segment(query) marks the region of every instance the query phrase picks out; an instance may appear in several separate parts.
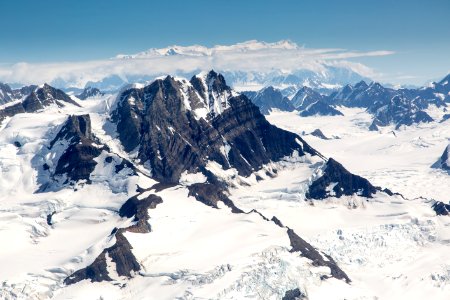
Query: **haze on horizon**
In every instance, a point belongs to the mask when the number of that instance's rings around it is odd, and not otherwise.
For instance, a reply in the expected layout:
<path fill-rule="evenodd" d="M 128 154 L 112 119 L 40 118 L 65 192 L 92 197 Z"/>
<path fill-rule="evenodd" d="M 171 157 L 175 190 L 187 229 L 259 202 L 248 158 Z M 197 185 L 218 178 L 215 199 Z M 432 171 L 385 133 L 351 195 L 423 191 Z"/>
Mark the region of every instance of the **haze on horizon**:
<path fill-rule="evenodd" d="M 232 45 L 252 40 L 270 43 L 287 40 L 308 51 L 340 53 L 336 60 L 347 64 L 360 65 L 371 78 L 385 83 L 422 85 L 431 80 L 439 80 L 450 71 L 450 17 L 450 2 L 444 0 L 422 1 L 379 1 L 372 3 L 351 0 L 343 1 L 241 1 L 213 2 L 201 0 L 191 1 L 152 2 L 139 0 L 130 5 L 118 0 L 64 2 L 51 0 L 43 2 L 31 1 L 8 1 L 0 4 L 1 11 L 17 13 L 3 13 L 0 24 L 3 29 L 0 51 L 0 82 L 31 81 L 45 70 L 45 77 L 68 69 L 81 72 L 87 72 L 84 67 L 101 65 L 119 54 L 134 54 L 153 48 L 162 48 L 174 45 L 201 45 L 212 49 L 216 45 Z"/>

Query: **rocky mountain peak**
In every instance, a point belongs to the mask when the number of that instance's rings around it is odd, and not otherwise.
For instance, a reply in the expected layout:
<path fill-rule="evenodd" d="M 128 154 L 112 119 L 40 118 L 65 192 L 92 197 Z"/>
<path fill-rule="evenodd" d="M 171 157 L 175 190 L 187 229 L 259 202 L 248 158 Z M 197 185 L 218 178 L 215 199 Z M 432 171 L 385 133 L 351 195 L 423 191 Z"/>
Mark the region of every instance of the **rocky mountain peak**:
<path fill-rule="evenodd" d="M 63 102 L 69 103 L 76 106 L 81 106 L 77 103 L 71 99 L 71 97 L 61 90 L 53 87 L 45 83 L 42 87 L 36 89 L 23 101 L 23 105 L 26 111 L 31 110 L 37 110 L 42 108 L 51 104 L 55 104 L 59 106 L 64 106 Z"/>
<path fill-rule="evenodd" d="M 318 101 L 323 99 L 323 96 L 309 87 L 304 86 L 295 94 L 291 101 L 294 106 L 297 110 L 301 110 L 305 109 L 310 105 Z"/>
<path fill-rule="evenodd" d="M 214 161 L 225 169 L 236 168 L 241 175 L 247 176 L 267 163 L 292 154 L 295 150 L 300 155 L 308 154 L 317 155 L 315 151 L 298 136 L 272 126 L 246 96 L 235 93 L 226 85 L 221 75 L 212 71 L 204 76 L 195 76 L 189 82 L 171 77 L 156 81 L 141 89 L 129 89 L 120 96 L 117 108 L 113 113 L 113 120 L 117 125 L 119 137 L 126 151 L 138 150 L 138 159 L 149 167 L 154 177 L 158 180 L 166 182 L 177 182 L 184 171 L 197 172 L 205 169 L 209 161 Z M 208 112 L 208 107 L 203 106 L 208 98 L 209 112 L 218 112 L 217 103 L 226 103 L 226 106 L 220 108 L 220 114 L 210 114 L 206 117 L 197 118 L 203 112 Z M 202 93 L 209 96 L 203 99 Z"/>
<path fill-rule="evenodd" d="M 362 80 L 356 84 L 355 83 L 355 87 L 354 85 L 355 89 L 364 89 L 368 88 L 368 87 L 367 83 L 363 80 Z"/>
<path fill-rule="evenodd" d="M 97 88 L 88 86 L 88 87 L 85 88 L 82 93 L 76 96 L 78 99 L 85 100 L 88 98 L 93 97 L 97 97 L 105 95 Z"/>
<path fill-rule="evenodd" d="M 0 81 L 0 105 L 5 104 L 12 101 L 19 100 L 28 95 L 35 90 L 36 90 L 37 86 L 33 85 L 28 86 L 24 86 L 20 88 L 16 89 L 12 89 L 8 84 L 2 83 Z"/>
<path fill-rule="evenodd" d="M 439 82 L 440 85 L 445 86 L 450 86 L 450 74 L 449 74 L 440 81 Z"/>
<path fill-rule="evenodd" d="M 54 88 L 47 84 L 45 84 L 39 88 L 32 86 L 25 87 L 17 91 L 17 95 L 23 95 L 23 93 L 31 93 L 21 101 L 12 105 L 6 107 L 0 110 L 0 121 L 6 117 L 11 116 L 20 113 L 30 113 L 35 112 L 51 105 L 57 105 L 58 107 L 62 107 L 69 103 L 76 106 L 81 107 L 78 103 L 71 99 L 72 98 L 61 90 Z"/>
<path fill-rule="evenodd" d="M 290 100 L 286 97 L 284 97 L 281 91 L 271 86 L 267 86 L 269 87 L 264 88 L 258 92 L 252 95 L 251 99 L 253 103 L 259 107 L 260 111 L 264 114 L 270 114 L 271 110 L 277 109 L 283 111 L 293 111 L 295 108 Z"/>
<path fill-rule="evenodd" d="M 373 186 L 367 179 L 351 173 L 338 162 L 332 158 L 330 158 L 325 165 L 322 175 L 318 178 L 310 185 L 307 197 L 313 199 L 324 199 L 331 196 L 339 198 L 345 195 L 349 196 L 356 194 L 369 198 L 380 189 Z"/>
<path fill-rule="evenodd" d="M 207 114 L 206 118 L 201 111 L 197 111 L 197 114 L 205 119 L 210 119 L 211 118 L 221 113 L 228 108 L 228 99 L 232 96 L 232 92 L 231 88 L 227 85 L 225 79 L 222 75 L 212 70 L 207 73 L 203 72 L 198 75 L 191 77 L 190 83 L 194 89 L 198 94 L 201 101 L 203 102 L 200 108 L 206 109 Z"/>
<path fill-rule="evenodd" d="M 0 82 L 0 105 L 3 104 L 7 103 L 13 100 L 13 92 L 10 86 L 6 84 Z"/>
<path fill-rule="evenodd" d="M 433 167 L 442 168 L 442 169 L 447 171 L 450 172 L 450 144 L 445 148 L 443 153 L 439 159 L 433 166 Z"/>
<path fill-rule="evenodd" d="M 89 115 L 72 115 L 68 117 L 68 118 L 57 135 L 50 144 L 50 148 L 59 140 L 64 140 L 71 141 L 75 143 L 79 143 L 79 142 L 87 140 L 91 140 L 94 138 L 91 129 L 91 121 Z"/>

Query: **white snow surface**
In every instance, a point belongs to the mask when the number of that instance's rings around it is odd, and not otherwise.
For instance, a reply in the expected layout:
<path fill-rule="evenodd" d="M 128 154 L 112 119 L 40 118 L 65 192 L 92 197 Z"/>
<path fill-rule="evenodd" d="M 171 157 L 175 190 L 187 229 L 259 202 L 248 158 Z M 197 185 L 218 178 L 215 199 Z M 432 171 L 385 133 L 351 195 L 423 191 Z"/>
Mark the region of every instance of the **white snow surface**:
<path fill-rule="evenodd" d="M 433 200 L 449 202 L 450 178 L 448 173 L 431 167 L 448 144 L 450 133 L 447 122 L 422 124 L 395 131 L 390 127 L 378 132 L 367 131 L 371 118 L 364 110 L 339 108 L 345 116 L 325 117 L 300 117 L 294 113 L 273 112 L 268 118 L 271 123 L 300 134 L 319 128 L 334 140 L 324 140 L 305 134 L 304 139 L 325 156 L 335 158 L 353 173 L 366 177 L 373 183 L 404 195 L 389 197 L 381 192 L 369 200 L 357 196 L 323 201 L 305 201 L 305 192 L 312 179 L 320 175 L 324 163 L 316 157 L 299 157 L 296 153 L 276 163 L 269 164 L 248 178 L 241 178 L 234 169 L 225 170 L 215 162 L 209 162 L 207 169 L 231 184 L 230 197 L 238 207 L 247 212 L 255 209 L 269 219 L 274 216 L 318 249 L 332 256 L 352 280 L 351 285 L 336 279 L 321 280 L 320 276 L 330 274 L 329 268 L 311 266 L 311 261 L 289 252 L 290 246 L 286 230 L 262 219 L 257 213 L 234 214 L 220 202 L 218 209 L 204 205 L 188 195 L 188 185 L 206 181 L 204 174 L 184 172 L 179 185 L 158 192 L 150 189 L 147 193 L 156 193 L 164 202 L 149 211 L 152 233 L 125 233 L 143 270 L 132 279 L 120 278 L 114 271 L 114 263 L 107 257 L 108 269 L 112 282 L 92 283 L 87 280 L 65 287 L 62 280 L 75 271 L 90 264 L 102 250 L 116 241 L 109 235 L 114 227 L 128 227 L 132 220 L 120 218 L 116 212 L 128 198 L 136 194 L 136 185 L 148 189 L 156 182 L 143 175 L 128 177 L 126 173 L 113 177 L 111 167 L 103 163 L 106 154 L 102 153 L 92 176 L 93 182 L 46 193 L 34 193 L 39 187 L 36 155 L 45 147 L 69 114 L 90 114 L 94 134 L 116 154 L 114 161 L 124 158 L 134 162 L 134 156 L 123 151 L 108 115 L 114 105 L 115 95 L 106 95 L 100 98 L 82 101 L 83 107 L 49 108 L 35 114 L 20 114 L 4 120 L 0 126 L 0 239 L 0 299 L 281 299 L 287 290 L 298 288 L 311 299 L 447 299 L 450 294 L 450 218 L 446 216 L 437 217 L 431 207 Z M 46 216 L 54 212 L 49 226 Z M 21 142 L 21 148 L 14 146 L 14 141 Z M 435 110 L 437 116 L 444 112 Z M 228 151 L 225 143 L 222 151 Z"/>

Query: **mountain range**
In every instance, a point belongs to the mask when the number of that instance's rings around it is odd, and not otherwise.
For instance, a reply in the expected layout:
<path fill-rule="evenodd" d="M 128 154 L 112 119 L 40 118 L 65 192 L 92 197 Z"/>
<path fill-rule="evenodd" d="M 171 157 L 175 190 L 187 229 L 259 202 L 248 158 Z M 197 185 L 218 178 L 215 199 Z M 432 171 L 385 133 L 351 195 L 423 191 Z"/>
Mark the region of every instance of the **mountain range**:
<path fill-rule="evenodd" d="M 348 84 L 330 94 L 321 94 L 312 88 L 304 86 L 295 93 L 290 102 L 288 98 L 282 96 L 282 91 L 269 87 L 257 92 L 244 92 L 255 104 L 259 106 L 264 114 L 268 114 L 274 109 L 286 111 L 298 110 L 301 116 L 326 115 L 334 116 L 343 115 L 337 107 L 363 108 L 373 115 L 373 120 L 368 129 L 377 131 L 379 127 L 394 125 L 397 130 L 402 126 L 409 126 L 413 124 L 426 123 L 440 120 L 435 120 L 425 111 L 432 105 L 445 108 L 450 102 L 450 74 L 440 81 L 429 86 L 415 89 L 393 89 L 374 82 L 368 84 L 363 80 L 354 85 Z M 270 90 L 272 94 L 265 93 Z M 446 121 L 446 115 L 442 120 Z"/>
<path fill-rule="evenodd" d="M 238 92 L 228 85 L 223 74 L 210 70 L 185 78 L 166 76 L 144 84 L 129 85 L 114 93 L 106 93 L 94 88 L 86 88 L 78 97 L 46 84 L 35 87 L 16 101 L 9 89 L 7 103 L 0 107 L 0 135 L 2 208 L 0 221 L 5 220 L 0 238 L 16 236 L 10 247 L 2 250 L 2 286 L 0 294 L 3 298 L 36 298 L 131 297 L 142 298 L 152 294 L 161 299 L 227 298 L 296 299 L 337 293 L 351 297 L 379 295 L 381 289 L 367 290 L 359 269 L 375 270 L 364 253 L 351 252 L 370 245 L 388 257 L 394 255 L 383 245 L 405 239 L 404 234 L 439 250 L 449 250 L 435 240 L 430 223 L 419 219 L 425 217 L 432 221 L 447 208 L 436 201 L 412 199 L 353 172 L 339 159 L 324 155 L 307 140 L 334 143 L 337 139 L 321 139 L 314 135 L 326 136 L 319 130 L 307 137 L 276 126 L 266 118 L 277 110 L 305 116 L 344 115 L 338 107 L 361 107 L 373 114 L 378 126 L 395 123 L 405 125 L 430 105 L 446 106 L 448 99 L 448 83 L 442 81 L 424 89 L 395 91 L 375 83 L 349 85 L 330 95 L 323 95 L 307 87 L 301 87 L 291 100 L 272 86 L 257 92 Z M 348 224 L 366 228 L 370 221 L 376 231 L 364 235 L 344 226 Z M 332 237 L 314 238 L 325 234 L 327 226 L 333 226 Z M 447 163 L 448 149 L 441 158 L 442 168 Z M 420 285 L 434 286 L 426 279 Z M 410 250 L 419 251 L 415 243 Z M 179 55 L 170 51 L 163 55 Z M 291 124 L 301 128 L 303 124 Z"/>

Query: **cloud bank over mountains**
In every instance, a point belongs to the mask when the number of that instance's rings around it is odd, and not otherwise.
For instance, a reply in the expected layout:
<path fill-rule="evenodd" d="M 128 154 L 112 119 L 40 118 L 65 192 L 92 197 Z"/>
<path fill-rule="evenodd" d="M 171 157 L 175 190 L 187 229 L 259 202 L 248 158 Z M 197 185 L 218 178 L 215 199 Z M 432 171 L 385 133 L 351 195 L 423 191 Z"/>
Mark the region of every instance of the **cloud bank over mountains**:
<path fill-rule="evenodd" d="M 354 58 L 385 56 L 395 53 L 387 50 L 362 52 L 331 48 L 314 49 L 300 46 L 290 41 L 282 41 L 271 43 L 256 41 L 248 41 L 241 43 L 226 46 L 218 45 L 209 48 L 201 45 L 187 46 L 174 46 L 158 49 L 153 48 L 146 51 L 131 55 L 120 54 L 110 59 L 73 62 L 28 63 L 24 62 L 0 66 L 0 81 L 12 83 L 31 84 L 41 84 L 45 82 L 67 87 L 83 87 L 91 82 L 97 82 L 112 76 L 119 77 L 124 83 L 140 77 L 150 78 L 167 74 L 188 74 L 203 70 L 214 69 L 223 72 L 249 72 L 268 73 L 276 71 L 282 74 L 288 74 L 299 70 L 317 73 L 326 76 L 329 68 L 341 68 L 357 73 L 363 77 L 376 78 L 380 76 L 376 71 L 363 64 L 349 60 Z"/>

